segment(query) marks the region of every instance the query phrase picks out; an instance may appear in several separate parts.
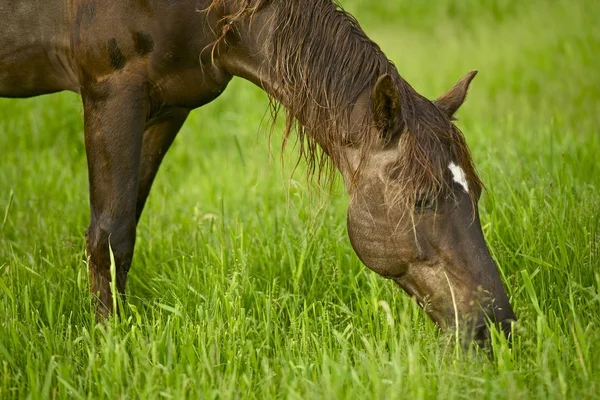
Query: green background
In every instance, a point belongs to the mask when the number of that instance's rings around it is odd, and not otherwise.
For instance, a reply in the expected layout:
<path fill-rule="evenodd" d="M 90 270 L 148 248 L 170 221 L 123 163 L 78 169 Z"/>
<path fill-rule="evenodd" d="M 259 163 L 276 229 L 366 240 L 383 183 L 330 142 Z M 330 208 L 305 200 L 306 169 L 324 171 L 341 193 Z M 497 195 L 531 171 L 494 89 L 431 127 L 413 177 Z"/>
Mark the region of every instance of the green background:
<path fill-rule="evenodd" d="M 344 227 L 347 197 L 338 181 L 330 195 L 306 180 L 301 167 L 292 175 L 296 154 L 292 145 L 284 151 L 282 167 L 279 129 L 270 141 L 263 117 L 268 102 L 264 93 L 247 82 L 236 79 L 220 99 L 193 113 L 165 160 L 138 230 L 137 248 L 129 280 L 126 318 L 103 327 L 94 325 L 84 259 L 84 231 L 88 225 L 87 178 L 79 97 L 68 93 L 25 100 L 0 99 L 0 398 L 291 398 L 442 398 L 598 398 L 600 389 L 600 273 L 598 228 L 600 173 L 600 38 L 598 1 L 350 0 L 342 1 L 396 65 L 402 76 L 427 97 L 436 98 L 472 68 L 480 71 L 457 117 L 487 188 L 480 203 L 483 229 L 519 319 L 512 350 L 496 335 L 493 341 L 494 357 L 474 349 L 463 351 L 439 331 L 409 297 L 393 284 L 365 268 L 353 253 Z"/>

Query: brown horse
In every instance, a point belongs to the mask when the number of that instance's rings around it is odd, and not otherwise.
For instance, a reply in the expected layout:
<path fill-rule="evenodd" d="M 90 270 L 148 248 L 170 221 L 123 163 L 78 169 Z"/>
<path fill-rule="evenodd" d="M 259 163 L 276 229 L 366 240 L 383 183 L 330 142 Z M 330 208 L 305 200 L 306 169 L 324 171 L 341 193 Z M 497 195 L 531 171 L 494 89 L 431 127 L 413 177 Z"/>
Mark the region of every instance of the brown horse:
<path fill-rule="evenodd" d="M 89 171 L 91 222 L 86 234 L 91 290 L 98 297 L 97 314 L 100 320 L 112 311 L 109 245 L 114 253 L 117 290 L 123 294 L 134 250 L 136 228 L 158 167 L 190 111 L 216 99 L 235 75 L 249 80 L 265 90 L 273 102 L 286 108 L 286 138 L 294 129 L 299 136 L 300 150 L 314 173 L 339 169 L 349 193 L 348 232 L 354 250 L 367 267 L 394 281 L 415 298 L 442 329 L 465 327 L 477 340 L 488 337 L 487 321 L 499 323 L 508 335 L 514 315 L 497 270 L 484 241 L 476 205 L 483 187 L 476 173 L 465 140 L 451 119 L 463 102 L 475 71 L 466 75 L 453 88 L 432 103 L 420 95 L 401 77 L 376 44 L 369 40 L 354 19 L 330 0 L 49 0 L 43 3 L 36 0 L 0 0 L 0 14 L 5 16 L 0 41 L 0 97 L 26 97 L 67 90 L 82 94 L 85 138 Z"/>

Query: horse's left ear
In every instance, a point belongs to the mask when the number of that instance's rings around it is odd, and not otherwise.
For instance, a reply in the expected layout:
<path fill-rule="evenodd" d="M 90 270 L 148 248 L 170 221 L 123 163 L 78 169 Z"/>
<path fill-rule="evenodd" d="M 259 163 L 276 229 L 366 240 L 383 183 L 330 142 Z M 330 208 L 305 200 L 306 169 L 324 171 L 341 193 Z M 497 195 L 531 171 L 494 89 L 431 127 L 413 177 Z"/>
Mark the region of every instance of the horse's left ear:
<path fill-rule="evenodd" d="M 452 118 L 455 113 L 465 100 L 470 83 L 477 73 L 478 71 L 475 70 L 470 72 L 460 79 L 455 85 L 455 86 L 434 101 L 434 104 L 449 117 Z"/>
<path fill-rule="evenodd" d="M 372 109 L 374 121 L 377 128 L 382 132 L 386 132 L 394 126 L 396 121 L 400 116 L 400 96 L 391 76 L 387 74 L 383 74 L 377 81 L 373 90 L 371 98 L 372 102 Z"/>

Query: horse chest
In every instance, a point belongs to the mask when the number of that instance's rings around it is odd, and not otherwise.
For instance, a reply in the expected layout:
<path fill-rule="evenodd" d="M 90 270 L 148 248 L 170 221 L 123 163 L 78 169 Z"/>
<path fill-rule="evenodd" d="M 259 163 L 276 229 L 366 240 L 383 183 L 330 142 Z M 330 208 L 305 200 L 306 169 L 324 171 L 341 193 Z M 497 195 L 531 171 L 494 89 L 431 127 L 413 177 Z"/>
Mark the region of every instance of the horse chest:
<path fill-rule="evenodd" d="M 82 1 L 76 9 L 76 14 L 90 17 L 76 18 L 73 30 L 73 55 L 83 87 L 88 82 L 131 76 L 133 81 L 139 81 L 139 76 L 148 83 L 150 100 L 162 106 L 174 106 L 189 109 L 199 107 L 217 97 L 225 88 L 231 76 L 213 64 L 203 62 L 200 56 L 216 38 L 211 26 L 217 23 L 212 13 L 208 19 L 199 18 L 195 11 L 196 3 L 191 1 L 171 2 L 158 2 L 150 8 L 145 8 L 137 3 L 97 3 L 92 12 L 85 7 L 86 2 Z"/>

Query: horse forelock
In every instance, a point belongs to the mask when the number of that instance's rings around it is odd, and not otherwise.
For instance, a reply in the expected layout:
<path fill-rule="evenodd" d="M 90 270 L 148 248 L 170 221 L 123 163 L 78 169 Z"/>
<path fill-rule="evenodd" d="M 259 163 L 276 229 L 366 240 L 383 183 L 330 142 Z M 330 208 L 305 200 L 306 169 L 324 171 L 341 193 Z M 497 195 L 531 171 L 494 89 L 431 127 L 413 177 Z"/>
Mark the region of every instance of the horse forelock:
<path fill-rule="evenodd" d="M 227 3 L 234 12 L 235 18 L 250 23 L 254 15 L 269 4 L 274 11 L 272 32 L 266 45 L 268 64 L 263 66 L 285 96 L 285 128 L 283 136 L 284 147 L 294 130 L 297 134 L 300 159 L 306 160 L 309 176 L 332 181 L 334 174 L 334 165 L 350 129 L 357 133 L 359 143 L 353 142 L 363 150 L 363 157 L 367 157 L 369 151 L 378 139 L 373 128 L 373 119 L 370 114 L 356 125 L 350 127 L 350 115 L 359 96 L 366 90 L 371 91 L 379 77 L 384 74 L 391 75 L 399 91 L 402 115 L 407 131 L 400 138 L 399 157 L 391 173 L 398 177 L 396 184 L 402 190 L 393 190 L 392 204 L 404 203 L 411 208 L 416 198 L 424 194 L 439 196 L 448 186 L 448 163 L 452 161 L 463 169 L 470 186 L 474 188 L 470 193 L 474 204 L 482 184 L 475 171 L 467 144 L 460 130 L 431 102 L 418 94 L 398 73 L 394 65 L 366 35 L 356 20 L 332 0 L 213 0 L 211 7 Z M 273 124 L 281 109 L 280 103 L 270 96 Z M 358 178 L 365 163 L 361 162 L 355 174 Z"/>
<path fill-rule="evenodd" d="M 415 202 L 421 198 L 430 198 L 439 200 L 443 197 L 456 197 L 452 186 L 453 178 L 449 165 L 454 164 L 462 170 L 466 184 L 472 189 L 467 190 L 474 210 L 483 185 L 475 169 L 469 148 L 461 131 L 434 103 L 417 93 L 411 86 L 401 79 L 398 84 L 404 129 L 398 141 L 398 158 L 386 171 L 390 177 L 386 191 L 386 201 L 391 209 L 413 210 Z"/>

